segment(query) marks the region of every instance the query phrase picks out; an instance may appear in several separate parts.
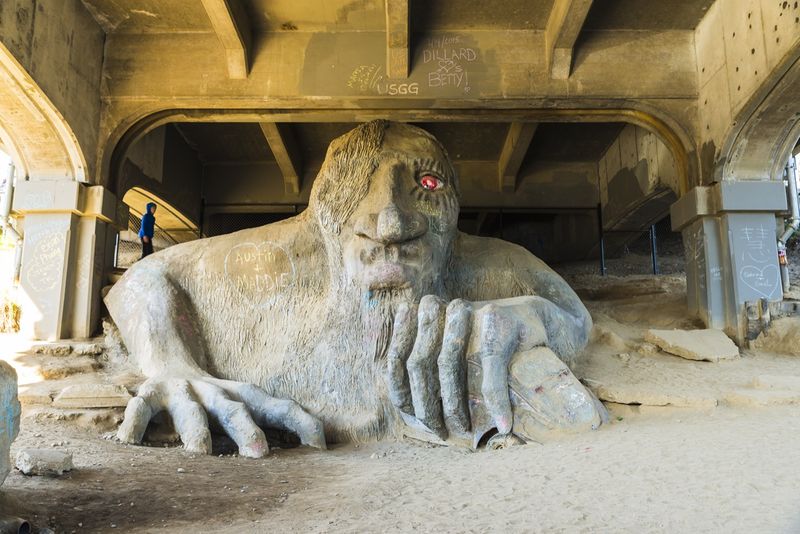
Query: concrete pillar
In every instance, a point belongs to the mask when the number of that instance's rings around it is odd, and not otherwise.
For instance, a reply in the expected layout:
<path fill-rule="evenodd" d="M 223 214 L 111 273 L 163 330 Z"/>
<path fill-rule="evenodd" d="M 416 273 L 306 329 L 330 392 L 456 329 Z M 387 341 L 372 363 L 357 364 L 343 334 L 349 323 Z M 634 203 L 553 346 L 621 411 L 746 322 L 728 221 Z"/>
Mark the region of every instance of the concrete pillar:
<path fill-rule="evenodd" d="M 20 283 L 24 327 L 34 338 L 49 340 L 89 337 L 98 329 L 101 290 L 107 267 L 109 232 L 113 233 L 119 213 L 116 197 L 101 186 L 89 186 L 73 181 L 27 181 L 18 183 L 15 193 L 13 210 L 18 217 L 23 217 L 22 224 L 24 234 L 22 264 Z"/>
<path fill-rule="evenodd" d="M 672 230 L 680 230 L 683 238 L 686 262 L 688 308 L 710 327 L 723 330 L 740 344 L 744 343 L 747 333 L 746 304 L 761 301 L 774 302 L 782 300 L 782 289 L 778 264 L 776 214 L 786 210 L 786 195 L 781 181 L 726 181 L 707 186 L 696 187 L 671 206 Z"/>

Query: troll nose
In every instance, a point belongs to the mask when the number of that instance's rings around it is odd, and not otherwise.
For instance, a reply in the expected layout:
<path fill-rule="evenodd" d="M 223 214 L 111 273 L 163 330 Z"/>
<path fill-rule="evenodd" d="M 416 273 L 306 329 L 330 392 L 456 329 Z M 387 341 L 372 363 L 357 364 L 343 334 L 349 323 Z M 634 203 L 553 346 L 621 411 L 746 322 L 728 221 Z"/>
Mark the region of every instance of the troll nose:
<path fill-rule="evenodd" d="M 363 216 L 358 220 L 355 229 L 357 235 L 384 244 L 392 244 L 405 242 L 421 236 L 427 231 L 427 220 L 421 214 L 406 211 L 393 204 L 383 208 L 380 212 Z"/>

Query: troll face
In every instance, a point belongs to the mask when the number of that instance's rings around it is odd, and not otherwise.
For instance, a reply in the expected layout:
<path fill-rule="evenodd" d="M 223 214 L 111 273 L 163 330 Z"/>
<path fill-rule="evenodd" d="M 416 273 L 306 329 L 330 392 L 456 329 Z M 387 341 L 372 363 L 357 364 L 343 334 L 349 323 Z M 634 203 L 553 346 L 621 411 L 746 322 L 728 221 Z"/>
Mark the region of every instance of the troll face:
<path fill-rule="evenodd" d="M 318 210 L 324 216 L 327 212 L 324 206 L 339 192 L 339 203 L 346 196 L 344 204 L 352 208 L 325 220 L 338 236 L 345 280 L 365 292 L 400 292 L 416 298 L 429 293 L 440 294 L 457 233 L 458 205 L 458 184 L 452 165 L 445 151 L 437 141 L 421 129 L 408 125 L 376 121 L 356 129 L 329 152 L 326 165 L 331 171 L 321 173 L 323 180 L 312 199 L 323 204 Z M 341 159 L 353 152 L 368 152 L 367 165 L 343 168 Z M 336 175 L 338 180 L 334 188 L 330 175 Z"/>

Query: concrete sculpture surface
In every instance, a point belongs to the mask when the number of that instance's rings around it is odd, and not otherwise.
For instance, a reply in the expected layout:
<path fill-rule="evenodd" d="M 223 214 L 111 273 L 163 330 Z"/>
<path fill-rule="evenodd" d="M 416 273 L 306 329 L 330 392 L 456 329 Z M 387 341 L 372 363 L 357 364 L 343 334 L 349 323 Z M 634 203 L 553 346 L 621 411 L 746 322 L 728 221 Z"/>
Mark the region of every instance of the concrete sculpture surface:
<path fill-rule="evenodd" d="M 259 457 L 269 451 L 262 427 L 275 427 L 295 432 L 305 444 L 324 448 L 327 441 L 367 440 L 396 435 L 411 427 L 441 441 L 477 440 L 493 428 L 501 435 L 542 441 L 553 433 L 597 428 L 603 410 L 565 365 L 585 346 L 592 326 L 590 315 L 570 287 L 546 265 L 521 247 L 496 239 L 469 236 L 458 231 L 459 183 L 451 162 L 440 143 L 422 129 L 399 123 L 373 120 L 333 141 L 312 189 L 308 208 L 299 216 L 270 225 L 174 246 L 134 264 L 104 299 L 130 353 L 148 378 L 128 405 L 117 437 L 126 442 L 140 442 L 149 420 L 159 411 L 168 411 L 187 450 L 210 452 L 209 420 L 218 424 L 237 444 L 241 455 Z"/>
<path fill-rule="evenodd" d="M 3 410 L 0 414 L 0 485 L 3 483 L 11 468 L 10 451 L 11 445 L 18 433 L 21 407 L 17 395 L 17 375 L 13 368 L 5 362 L 0 361 L 0 410 Z"/>

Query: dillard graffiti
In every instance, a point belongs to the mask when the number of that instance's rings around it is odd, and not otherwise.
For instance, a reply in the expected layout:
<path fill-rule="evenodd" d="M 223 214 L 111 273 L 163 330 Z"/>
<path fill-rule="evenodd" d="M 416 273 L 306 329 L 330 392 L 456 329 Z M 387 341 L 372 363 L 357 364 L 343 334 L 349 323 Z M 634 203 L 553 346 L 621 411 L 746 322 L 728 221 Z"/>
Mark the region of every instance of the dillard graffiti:
<path fill-rule="evenodd" d="M 478 55 L 474 49 L 470 47 L 459 46 L 461 40 L 459 36 L 428 39 L 422 53 L 422 62 L 424 66 L 432 66 L 433 70 L 429 71 L 427 75 L 428 87 L 434 88 L 452 86 L 458 87 L 468 94 L 471 89 L 468 65 L 477 60 Z"/>
<path fill-rule="evenodd" d="M 479 60 L 479 54 L 473 47 L 465 46 L 460 36 L 446 36 L 427 39 L 423 44 L 416 61 L 417 65 L 412 77 L 418 80 L 422 77 L 422 81 L 395 82 L 388 79 L 383 66 L 375 63 L 358 65 L 351 73 L 347 82 L 347 87 L 360 93 L 369 93 L 385 96 L 419 95 L 423 88 L 430 90 L 435 94 L 442 90 L 455 88 L 467 94 L 472 90 L 469 66 Z"/>

